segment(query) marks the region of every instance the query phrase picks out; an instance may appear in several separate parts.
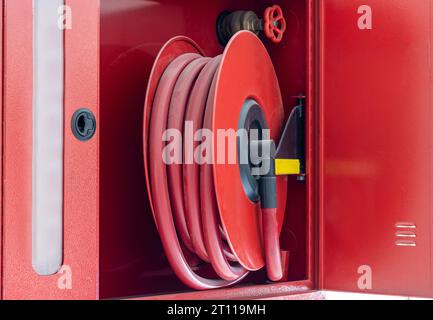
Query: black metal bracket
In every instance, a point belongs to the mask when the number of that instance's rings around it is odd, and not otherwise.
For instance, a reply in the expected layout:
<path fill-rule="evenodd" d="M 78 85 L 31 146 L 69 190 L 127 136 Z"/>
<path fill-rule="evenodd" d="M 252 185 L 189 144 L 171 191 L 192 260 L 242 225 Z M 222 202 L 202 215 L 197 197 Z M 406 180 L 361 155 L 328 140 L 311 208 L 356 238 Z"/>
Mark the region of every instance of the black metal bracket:
<path fill-rule="evenodd" d="M 306 99 L 304 95 L 296 96 L 298 103 L 292 111 L 287 122 L 279 143 L 276 153 L 276 159 L 296 159 L 300 160 L 301 166 L 301 174 L 305 174 L 305 103 Z"/>

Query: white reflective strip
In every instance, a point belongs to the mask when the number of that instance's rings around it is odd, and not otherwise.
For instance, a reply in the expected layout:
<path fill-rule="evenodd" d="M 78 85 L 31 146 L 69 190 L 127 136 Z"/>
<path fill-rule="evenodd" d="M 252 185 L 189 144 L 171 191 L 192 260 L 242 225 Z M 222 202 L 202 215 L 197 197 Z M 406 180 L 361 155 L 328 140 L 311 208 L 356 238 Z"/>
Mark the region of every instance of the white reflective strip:
<path fill-rule="evenodd" d="M 35 271 L 40 275 L 49 275 L 54 274 L 61 268 L 63 257 L 62 249 L 63 245 L 63 147 L 64 97 L 64 33 L 58 25 L 59 16 L 58 11 L 59 7 L 64 5 L 64 0 L 33 0 L 33 166 L 32 189 L 32 264 Z"/>

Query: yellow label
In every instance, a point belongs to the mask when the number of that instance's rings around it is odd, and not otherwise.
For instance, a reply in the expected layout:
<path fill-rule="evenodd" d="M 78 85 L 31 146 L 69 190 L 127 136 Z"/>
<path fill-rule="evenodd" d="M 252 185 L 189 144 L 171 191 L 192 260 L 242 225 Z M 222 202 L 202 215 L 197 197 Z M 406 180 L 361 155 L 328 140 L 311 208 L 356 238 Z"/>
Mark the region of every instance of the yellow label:
<path fill-rule="evenodd" d="M 300 161 L 296 159 L 276 159 L 275 162 L 275 167 L 276 175 L 297 175 L 301 173 L 300 170 Z"/>

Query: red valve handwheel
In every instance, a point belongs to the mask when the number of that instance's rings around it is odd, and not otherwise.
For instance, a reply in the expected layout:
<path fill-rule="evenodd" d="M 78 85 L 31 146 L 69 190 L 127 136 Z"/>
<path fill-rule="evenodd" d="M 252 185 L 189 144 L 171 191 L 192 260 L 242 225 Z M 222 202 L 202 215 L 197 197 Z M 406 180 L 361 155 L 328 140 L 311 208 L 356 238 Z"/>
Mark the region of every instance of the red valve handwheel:
<path fill-rule="evenodd" d="M 275 43 L 279 43 L 282 41 L 284 33 L 286 30 L 286 21 L 284 17 L 283 12 L 280 6 L 274 5 L 275 6 L 269 7 L 265 10 L 264 25 L 264 29 L 266 36 L 270 39 Z"/>

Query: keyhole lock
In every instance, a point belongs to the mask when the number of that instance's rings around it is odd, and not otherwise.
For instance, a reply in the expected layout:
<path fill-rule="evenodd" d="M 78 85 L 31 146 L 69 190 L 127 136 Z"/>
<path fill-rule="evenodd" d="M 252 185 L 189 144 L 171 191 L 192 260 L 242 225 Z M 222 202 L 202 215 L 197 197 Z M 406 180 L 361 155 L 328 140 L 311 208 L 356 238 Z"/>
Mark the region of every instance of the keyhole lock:
<path fill-rule="evenodd" d="M 73 114 L 71 123 L 72 131 L 74 135 L 78 140 L 83 141 L 87 141 L 91 139 L 94 135 L 96 131 L 96 119 L 94 115 L 91 110 L 85 109 L 79 109 Z"/>

